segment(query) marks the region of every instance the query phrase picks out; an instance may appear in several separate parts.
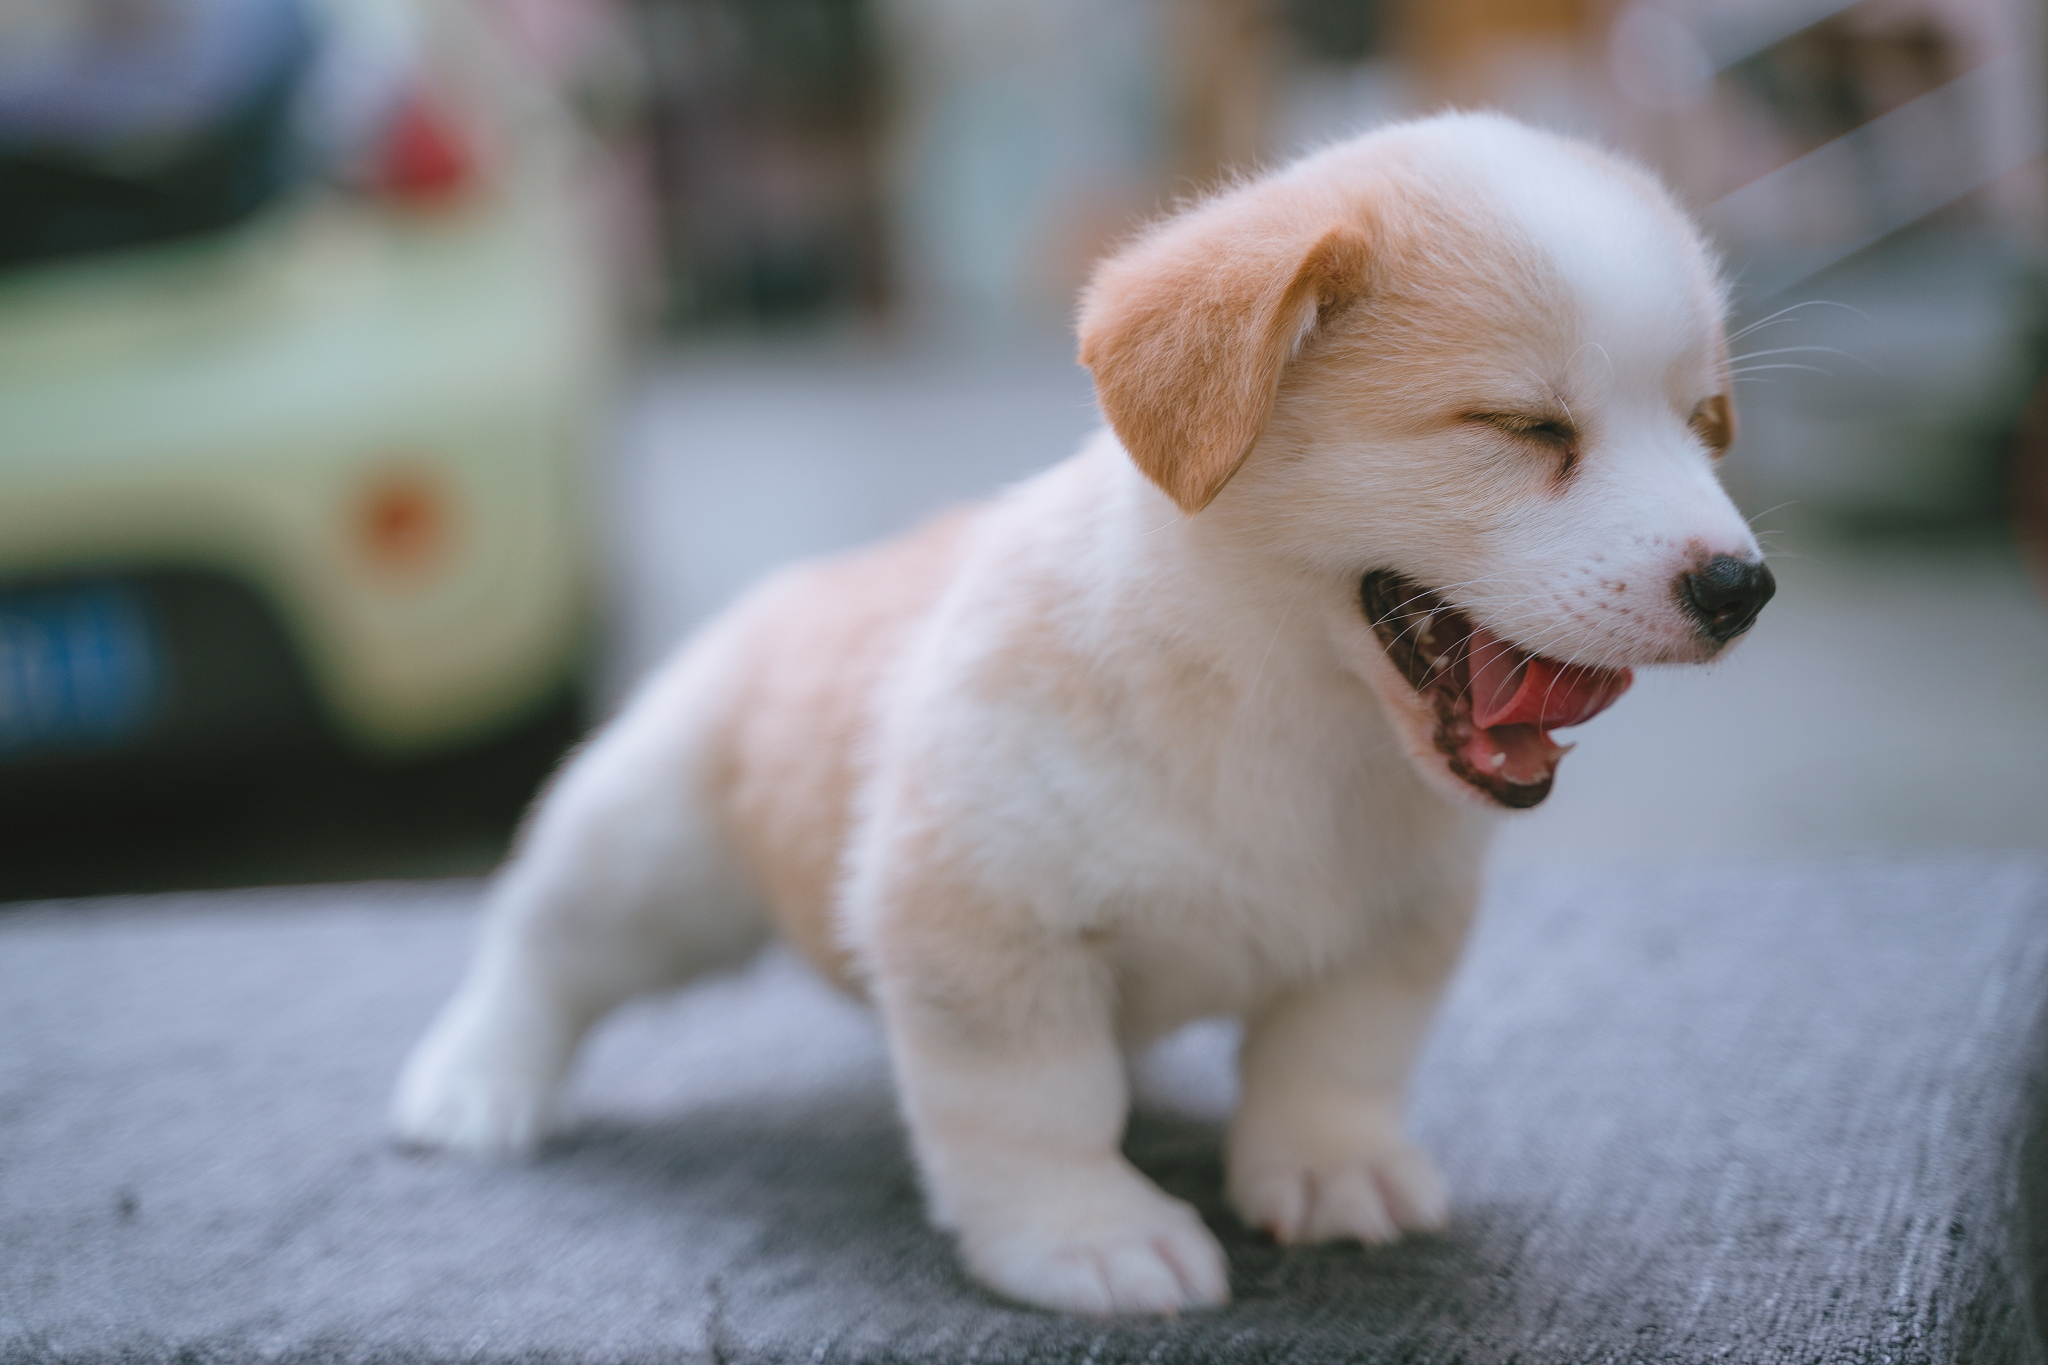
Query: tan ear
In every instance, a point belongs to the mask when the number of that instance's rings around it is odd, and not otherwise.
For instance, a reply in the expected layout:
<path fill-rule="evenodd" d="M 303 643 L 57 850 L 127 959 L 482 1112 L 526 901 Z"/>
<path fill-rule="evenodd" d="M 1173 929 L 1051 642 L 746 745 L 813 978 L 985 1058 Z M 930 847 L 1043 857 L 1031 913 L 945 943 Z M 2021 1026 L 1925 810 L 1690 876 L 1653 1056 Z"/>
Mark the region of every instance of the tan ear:
<path fill-rule="evenodd" d="M 1092 371 L 1102 412 L 1139 468 L 1189 514 L 1208 505 L 1236 473 L 1267 423 L 1284 368 L 1323 317 L 1365 292 L 1370 251 L 1362 229 L 1353 224 L 1287 232 L 1245 223 L 1227 200 L 1165 224 L 1099 266 L 1083 296 L 1079 326 L 1080 361 Z"/>

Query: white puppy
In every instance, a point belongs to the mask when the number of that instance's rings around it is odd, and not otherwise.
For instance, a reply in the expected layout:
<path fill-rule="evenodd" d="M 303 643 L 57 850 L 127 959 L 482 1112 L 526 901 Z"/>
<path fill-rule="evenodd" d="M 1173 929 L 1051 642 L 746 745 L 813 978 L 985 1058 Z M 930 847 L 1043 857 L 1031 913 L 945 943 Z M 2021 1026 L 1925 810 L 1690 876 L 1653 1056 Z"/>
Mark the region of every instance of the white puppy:
<path fill-rule="evenodd" d="M 394 1111 L 406 1139 L 468 1150 L 521 1149 L 539 1140 L 578 1038 L 612 1006 L 749 954 L 775 927 L 881 1012 L 929 1205 L 982 1281 L 1019 1300 L 1069 1310 L 1163 1312 L 1227 1299 L 1226 1259 L 1201 1220 L 1122 1157 L 1127 1052 L 1202 1015 L 1243 1019 L 1242 1105 L 1228 1132 L 1228 1194 L 1242 1218 L 1283 1240 L 1382 1239 L 1444 1223 L 1447 1197 L 1428 1158 L 1401 1133 L 1404 1081 L 1474 911 L 1487 841 L 1501 812 L 1541 801 L 1563 751 L 1549 735 L 1611 703 L 1636 665 L 1710 660 L 1751 622 L 1773 585 L 1713 466 L 1733 434 L 1720 291 L 1709 252 L 1669 197 L 1645 175 L 1587 148 L 1490 116 L 1450 116 L 1394 127 L 1328 149 L 1166 220 L 1101 266 L 1082 303 L 1080 345 L 1109 425 L 1074 457 L 998 498 L 875 551 L 783 572 L 705 629 L 559 777 L 500 881 L 469 977 L 404 1069 Z"/>

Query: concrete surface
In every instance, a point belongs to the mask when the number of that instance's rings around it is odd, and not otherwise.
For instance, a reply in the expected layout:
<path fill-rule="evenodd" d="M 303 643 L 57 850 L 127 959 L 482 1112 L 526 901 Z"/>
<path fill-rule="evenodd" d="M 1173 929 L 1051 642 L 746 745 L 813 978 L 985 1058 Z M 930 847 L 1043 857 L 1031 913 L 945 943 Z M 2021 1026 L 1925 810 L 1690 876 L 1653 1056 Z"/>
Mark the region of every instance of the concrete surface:
<path fill-rule="evenodd" d="M 1409 1119 L 1452 1189 L 1449 1227 L 1386 1247 L 1281 1247 L 1237 1221 L 1222 1201 L 1221 1124 L 1232 1103 L 1235 1034 L 1215 1024 L 1185 1030 L 1142 1067 L 1126 1153 L 1206 1218 L 1229 1257 L 1234 1304 L 1173 1319 L 1106 1321 L 1025 1310 L 976 1289 L 923 1215 L 874 1020 L 783 953 L 617 1013 L 586 1049 L 570 1102 L 574 1128 L 529 1164 L 407 1154 L 388 1141 L 382 1109 L 401 1057 L 450 988 L 471 943 L 475 884 L 353 886 L 99 900 L 0 915 L 0 1238 L 0 1360 L 13 1365 L 838 1365 L 1518 1362 L 1522 1365 L 1922 1365 L 2041 1361 L 2043 1002 L 2048 999 L 2048 859 L 2010 856 L 1529 868 L 1500 878 L 1416 1072 Z"/>

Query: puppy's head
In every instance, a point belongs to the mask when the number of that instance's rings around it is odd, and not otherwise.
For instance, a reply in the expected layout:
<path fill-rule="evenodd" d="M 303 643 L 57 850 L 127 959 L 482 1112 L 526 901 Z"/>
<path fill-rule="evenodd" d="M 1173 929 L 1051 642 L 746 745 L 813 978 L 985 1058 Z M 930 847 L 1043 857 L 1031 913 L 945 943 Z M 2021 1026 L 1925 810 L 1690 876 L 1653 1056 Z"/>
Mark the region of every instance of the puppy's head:
<path fill-rule="evenodd" d="M 1136 465 L 1184 510 L 1248 545 L 1347 586 L 1346 619 L 1335 628 L 1348 663 L 1371 683 L 1428 781 L 1455 800 L 1519 809 L 1543 800 L 1564 750 L 1549 732 L 1590 718 L 1627 688 L 1633 666 L 1711 660 L 1748 627 L 1774 588 L 1753 536 L 1720 487 L 1714 464 L 1735 438 L 1720 290 L 1710 253 L 1668 195 L 1648 177 L 1589 148 L 1489 115 L 1455 115 L 1390 128 L 1324 151 L 1163 222 L 1100 267 L 1083 299 L 1079 336 L 1105 415 Z"/>

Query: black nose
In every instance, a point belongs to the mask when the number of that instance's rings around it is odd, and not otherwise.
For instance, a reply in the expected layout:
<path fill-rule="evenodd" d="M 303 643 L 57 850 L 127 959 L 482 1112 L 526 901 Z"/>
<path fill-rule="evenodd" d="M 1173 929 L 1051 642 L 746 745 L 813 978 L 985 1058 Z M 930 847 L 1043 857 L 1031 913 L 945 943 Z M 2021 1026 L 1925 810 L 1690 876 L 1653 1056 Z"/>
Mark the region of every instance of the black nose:
<path fill-rule="evenodd" d="M 1698 623 L 1703 632 L 1717 642 L 1724 642 L 1746 631 L 1777 589 L 1771 570 L 1762 561 L 1751 563 L 1728 555 L 1717 555 L 1700 568 L 1679 575 L 1676 586 L 1681 605 Z"/>

